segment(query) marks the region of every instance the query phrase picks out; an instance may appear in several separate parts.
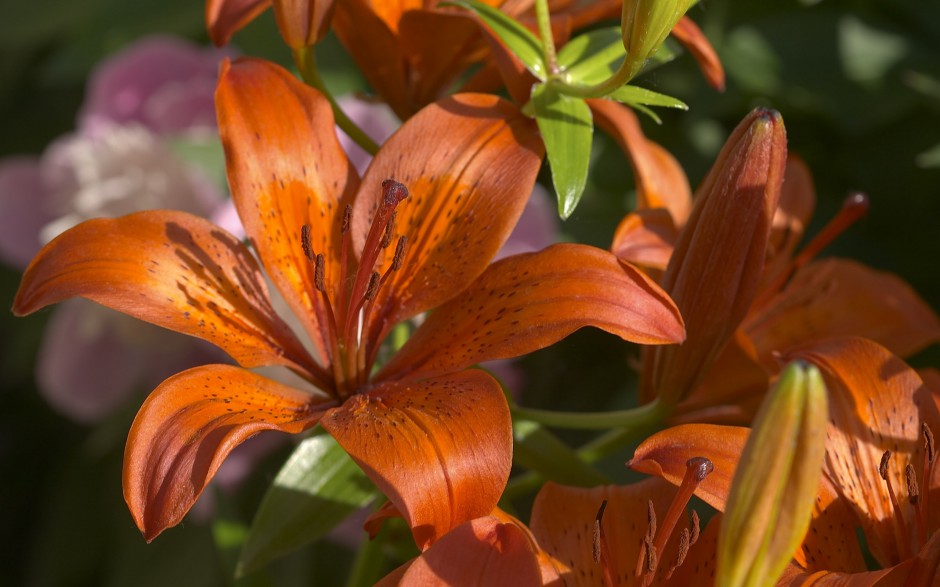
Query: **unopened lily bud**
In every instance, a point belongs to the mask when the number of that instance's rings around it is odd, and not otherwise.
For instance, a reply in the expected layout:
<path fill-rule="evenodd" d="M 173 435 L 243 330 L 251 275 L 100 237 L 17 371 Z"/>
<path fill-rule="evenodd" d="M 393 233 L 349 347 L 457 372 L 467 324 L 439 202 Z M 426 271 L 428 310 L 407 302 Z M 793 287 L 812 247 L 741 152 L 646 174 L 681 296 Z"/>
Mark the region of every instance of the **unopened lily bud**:
<path fill-rule="evenodd" d="M 821 374 L 815 366 L 797 360 L 785 368 L 775 386 L 764 400 L 736 470 L 719 534 L 716 585 L 720 587 L 772 585 L 783 572 L 808 529 L 820 479 L 825 450 L 828 409 L 827 393 Z"/>
<path fill-rule="evenodd" d="M 661 284 L 674 300 L 685 321 L 687 337 L 683 344 L 648 348 L 644 352 L 644 365 L 641 391 L 644 402 L 659 398 L 662 404 L 673 407 L 691 392 L 714 362 L 744 318 L 754 299 L 761 279 L 774 214 L 779 200 L 786 161 L 786 132 L 779 112 L 756 108 L 738 125 L 719 154 L 717 160 L 696 193 L 693 211 L 679 236 Z"/>
<path fill-rule="evenodd" d="M 693 0 L 624 0 L 622 10 L 622 34 L 623 44 L 626 51 L 626 66 L 629 72 L 628 79 L 634 77 L 640 70 L 648 58 L 658 49 L 672 29 L 693 3 Z"/>
<path fill-rule="evenodd" d="M 319 41 L 329 28 L 329 23 L 334 4 L 333 0 L 274 0 L 274 10 L 277 26 L 286 44 L 292 49 L 296 50 L 312 46 Z"/>

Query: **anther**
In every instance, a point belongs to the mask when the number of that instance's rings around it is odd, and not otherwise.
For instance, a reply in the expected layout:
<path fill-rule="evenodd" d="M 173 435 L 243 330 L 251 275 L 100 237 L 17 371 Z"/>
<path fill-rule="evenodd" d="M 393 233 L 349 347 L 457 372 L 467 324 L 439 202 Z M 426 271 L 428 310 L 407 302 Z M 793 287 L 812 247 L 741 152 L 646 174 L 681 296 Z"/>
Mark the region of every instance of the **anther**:
<path fill-rule="evenodd" d="M 693 457 L 688 460 L 686 464 L 691 471 L 696 482 L 700 482 L 715 469 L 713 463 L 708 459 L 704 457 Z"/>
<path fill-rule="evenodd" d="M 602 518 L 607 505 L 607 500 L 603 500 L 596 515 L 593 530 L 593 559 L 596 564 L 601 562 L 602 554 Z"/>
<path fill-rule="evenodd" d="M 657 521 L 654 506 L 652 500 L 648 500 L 648 527 L 646 536 L 651 540 L 655 536 L 657 528 Z"/>
<path fill-rule="evenodd" d="M 310 238 L 310 226 L 307 224 L 303 224 L 301 228 L 301 244 L 303 252 L 308 261 L 314 261 L 314 255 Z"/>
<path fill-rule="evenodd" d="M 886 450 L 883 455 L 879 467 L 879 474 L 883 480 L 887 481 L 887 470 L 889 461 L 892 453 L 888 450 Z"/>
<path fill-rule="evenodd" d="M 374 299 L 378 291 L 381 277 L 378 272 L 373 272 L 370 278 L 367 289 L 365 295 L 365 300 L 370 300 Z"/>
<path fill-rule="evenodd" d="M 352 209 L 351 205 L 347 204 L 344 209 L 343 215 L 341 223 L 341 234 L 346 234 L 349 230 L 351 219 Z"/>
<path fill-rule="evenodd" d="M 393 236 L 395 222 L 397 215 L 397 211 L 392 213 L 392 214 L 387 224 L 386 224 L 382 239 L 380 243 L 380 248 L 385 249 L 389 246 Z"/>
<path fill-rule="evenodd" d="M 700 535 L 700 520 L 699 516 L 695 510 L 692 510 L 690 517 L 690 546 L 696 543 Z"/>
<path fill-rule="evenodd" d="M 690 532 L 688 528 L 683 528 L 680 534 L 679 548 L 678 553 L 677 561 L 675 565 L 675 569 L 682 565 L 689 551 L 691 544 Z"/>
<path fill-rule="evenodd" d="M 403 263 L 408 241 L 406 236 L 401 236 L 398 240 L 396 247 L 396 249 L 391 266 L 391 271 L 396 271 L 400 269 Z"/>
<path fill-rule="evenodd" d="M 933 434 L 926 422 L 922 422 L 922 431 L 924 438 L 924 446 L 927 463 L 932 465 L 935 454 L 935 442 Z"/>
<path fill-rule="evenodd" d="M 646 547 L 646 568 L 647 572 L 651 574 L 655 572 L 658 561 L 658 555 L 656 547 L 650 542 L 647 542 Z"/>
<path fill-rule="evenodd" d="M 396 205 L 408 196 L 408 190 L 404 185 L 392 179 L 387 179 L 382 182 L 384 200 L 385 206 L 392 206 Z"/>
<path fill-rule="evenodd" d="M 317 254 L 315 262 L 314 283 L 316 290 L 322 293 L 325 292 L 324 274 L 325 272 L 325 259 L 323 254 Z"/>
<path fill-rule="evenodd" d="M 916 505 L 919 497 L 919 490 L 915 470 L 912 464 L 909 463 L 905 469 L 906 478 L 909 500 L 912 505 Z"/>

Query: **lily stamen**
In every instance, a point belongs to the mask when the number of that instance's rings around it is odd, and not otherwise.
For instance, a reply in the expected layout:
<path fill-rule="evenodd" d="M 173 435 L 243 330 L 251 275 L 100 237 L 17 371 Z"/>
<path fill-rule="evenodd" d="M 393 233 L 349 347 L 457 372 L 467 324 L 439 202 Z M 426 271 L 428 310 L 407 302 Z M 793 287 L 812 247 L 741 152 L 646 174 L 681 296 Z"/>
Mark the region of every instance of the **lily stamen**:
<path fill-rule="evenodd" d="M 899 528 L 899 533 L 902 538 L 901 544 L 902 550 L 902 555 L 907 558 L 913 555 L 911 540 L 911 536 L 904 518 L 896 492 L 888 477 L 888 466 L 891 456 L 891 450 L 886 450 L 883 455 L 879 467 L 879 474 L 886 484 L 895 518 Z"/>
<path fill-rule="evenodd" d="M 927 526 L 929 511 L 930 481 L 933 477 L 933 469 L 935 454 L 935 443 L 932 431 L 925 421 L 922 424 L 922 432 L 924 439 L 923 479 L 925 486 L 922 498 L 920 501 L 919 518 L 921 522 L 918 528 L 918 538 L 920 544 L 926 544 L 927 538 Z"/>
<path fill-rule="evenodd" d="M 596 516 L 593 529 L 593 557 L 595 564 L 600 564 L 604 572 L 605 584 L 610 587 L 614 585 L 613 577 L 611 574 L 610 562 L 611 562 L 605 533 L 602 526 L 603 517 L 607 504 L 607 500 L 603 500 Z"/>

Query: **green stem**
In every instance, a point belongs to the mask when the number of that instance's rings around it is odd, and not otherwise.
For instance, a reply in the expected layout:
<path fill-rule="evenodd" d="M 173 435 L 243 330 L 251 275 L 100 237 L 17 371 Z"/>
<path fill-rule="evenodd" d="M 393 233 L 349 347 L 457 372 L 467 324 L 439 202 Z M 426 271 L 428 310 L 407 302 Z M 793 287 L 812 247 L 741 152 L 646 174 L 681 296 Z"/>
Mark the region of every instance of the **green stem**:
<path fill-rule="evenodd" d="M 367 152 L 374 156 L 380 147 L 344 113 L 326 87 L 318 71 L 313 47 L 305 47 L 294 51 L 294 58 L 304 82 L 320 91 L 328 100 L 332 108 L 336 124 L 354 141 Z"/>
<path fill-rule="evenodd" d="M 551 25 L 550 16 L 548 5 L 548 0 L 536 0 L 535 4 L 538 30 L 542 43 L 545 61 L 549 75 L 557 74 L 559 70 Z"/>
<path fill-rule="evenodd" d="M 626 58 L 616 72 L 609 78 L 595 85 L 570 84 L 558 77 L 552 79 L 547 82 L 557 86 L 559 91 L 566 95 L 582 98 L 596 98 L 605 96 L 625 85 L 636 74 Z"/>
<path fill-rule="evenodd" d="M 560 412 L 525 408 L 514 406 L 512 410 L 514 417 L 532 420 L 548 426 L 573 429 L 600 429 L 645 427 L 651 423 L 660 421 L 665 414 L 665 408 L 657 400 L 648 404 L 628 410 L 605 412 L 594 412 L 582 413 Z"/>

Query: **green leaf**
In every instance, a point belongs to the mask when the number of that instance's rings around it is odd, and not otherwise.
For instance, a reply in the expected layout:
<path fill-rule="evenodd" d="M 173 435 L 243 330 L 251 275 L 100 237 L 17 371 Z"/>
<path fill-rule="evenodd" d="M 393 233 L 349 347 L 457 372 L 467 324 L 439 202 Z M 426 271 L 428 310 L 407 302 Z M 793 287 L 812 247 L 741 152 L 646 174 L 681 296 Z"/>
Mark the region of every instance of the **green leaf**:
<path fill-rule="evenodd" d="M 376 494 L 375 488 L 365 475 L 333 438 L 325 433 L 305 440 L 297 448 L 278 474 L 259 507 L 241 555 L 236 572 L 239 576 L 257 569 L 272 560 L 323 536 L 355 511 L 371 502 Z"/>
<path fill-rule="evenodd" d="M 498 9 L 483 3 L 478 0 L 452 0 L 439 4 L 443 6 L 457 6 L 471 11 L 478 15 L 520 60 L 532 74 L 542 81 L 546 79 L 547 69 L 543 59 L 544 52 L 541 41 L 531 32 L 516 21 Z"/>
<path fill-rule="evenodd" d="M 563 219 L 567 219 L 575 209 L 583 193 L 586 183 L 591 150 L 593 131 L 593 122 L 590 110 L 584 100 L 563 95 L 548 84 L 539 84 L 534 89 L 532 99 L 538 125 L 546 150 L 552 173 L 552 178 L 558 201 L 559 216 Z"/>
<path fill-rule="evenodd" d="M 688 106 L 684 102 L 673 97 L 640 87 L 631 85 L 626 85 L 605 96 L 608 98 L 626 104 L 643 113 L 651 117 L 659 125 L 661 121 L 656 113 L 647 106 L 655 106 L 688 110 Z"/>
<path fill-rule="evenodd" d="M 513 423 L 514 441 L 514 462 L 530 470 L 538 472 L 543 478 L 565 484 L 586 487 L 610 483 L 610 479 L 580 459 L 576 453 L 556 436 L 539 423 L 527 420 L 518 420 Z"/>
<path fill-rule="evenodd" d="M 565 72 L 566 80 L 570 83 L 597 84 L 611 77 L 619 68 L 625 57 L 625 52 L 619 27 L 608 27 L 589 32 L 576 37 L 564 45 L 559 51 L 557 57 L 559 65 Z M 673 39 L 667 39 L 651 57 L 640 71 L 640 75 L 673 60 L 682 53 L 681 47 Z"/>

